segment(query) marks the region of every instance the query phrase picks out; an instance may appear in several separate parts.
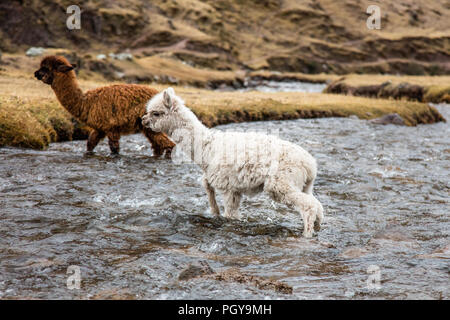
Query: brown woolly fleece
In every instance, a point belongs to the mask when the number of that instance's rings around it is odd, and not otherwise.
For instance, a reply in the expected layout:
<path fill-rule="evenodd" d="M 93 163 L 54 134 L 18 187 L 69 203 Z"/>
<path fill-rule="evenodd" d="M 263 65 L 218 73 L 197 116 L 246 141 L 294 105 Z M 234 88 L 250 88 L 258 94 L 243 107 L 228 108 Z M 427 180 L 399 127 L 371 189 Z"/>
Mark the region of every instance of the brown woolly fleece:
<path fill-rule="evenodd" d="M 61 105 L 80 121 L 84 123 L 92 129 L 87 142 L 87 151 L 92 152 L 101 139 L 107 136 L 109 140 L 109 145 L 112 153 L 119 153 L 119 136 L 142 131 L 151 143 L 154 155 L 159 156 L 165 152 L 169 156 L 174 144 L 164 133 L 157 133 L 143 127 L 141 123 L 141 117 L 145 114 L 146 102 L 159 92 L 154 89 L 143 85 L 125 84 L 112 85 L 91 90 L 83 93 L 77 82 L 76 76 L 73 70 L 76 66 L 69 63 L 67 59 L 61 56 L 46 56 L 41 62 L 40 69 L 35 72 L 35 77 L 52 87 Z"/>

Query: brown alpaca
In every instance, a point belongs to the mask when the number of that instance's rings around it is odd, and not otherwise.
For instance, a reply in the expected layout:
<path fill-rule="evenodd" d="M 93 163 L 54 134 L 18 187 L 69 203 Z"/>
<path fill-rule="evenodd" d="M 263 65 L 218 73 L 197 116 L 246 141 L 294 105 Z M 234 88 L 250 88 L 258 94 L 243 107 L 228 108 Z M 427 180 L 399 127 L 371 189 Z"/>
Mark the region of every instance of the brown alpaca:
<path fill-rule="evenodd" d="M 51 86 L 62 106 L 66 109 L 76 118 L 91 128 L 87 144 L 87 152 L 92 152 L 99 142 L 107 135 L 110 149 L 113 154 L 119 153 L 119 140 L 121 135 L 134 133 L 142 131 L 151 143 L 154 155 L 159 156 L 165 152 L 168 157 L 175 144 L 164 134 L 154 132 L 142 126 L 141 117 L 146 113 L 146 102 L 159 92 L 154 89 L 142 85 L 122 84 L 103 87 L 91 90 L 83 93 L 78 84 L 74 70 L 76 66 L 71 64 L 63 56 L 46 56 L 41 62 L 40 69 L 35 72 L 36 78 Z"/>

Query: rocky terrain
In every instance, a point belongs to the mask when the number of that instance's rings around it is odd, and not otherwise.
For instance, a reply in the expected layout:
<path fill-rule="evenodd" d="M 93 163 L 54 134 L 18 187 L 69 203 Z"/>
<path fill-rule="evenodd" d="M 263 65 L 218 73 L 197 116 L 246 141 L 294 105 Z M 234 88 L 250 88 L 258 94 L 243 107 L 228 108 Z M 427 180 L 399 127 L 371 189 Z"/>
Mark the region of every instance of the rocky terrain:
<path fill-rule="evenodd" d="M 81 66 L 86 70 L 100 71 L 104 76 L 118 71 L 138 80 L 153 80 L 147 73 L 144 79 L 138 68 L 96 61 L 91 53 L 128 52 L 139 58 L 147 58 L 144 65 L 150 71 L 164 63 L 184 64 L 196 68 L 227 71 L 236 70 L 258 70 L 265 69 L 283 72 L 320 73 L 394 73 L 414 75 L 441 75 L 450 73 L 450 4 L 444 0 L 431 1 L 391 0 L 375 3 L 381 7 L 381 30 L 369 30 L 366 26 L 367 15 L 366 8 L 374 1 L 290 0 L 156 0 L 152 1 L 136 0 L 125 1 L 83 0 L 78 2 L 81 9 L 81 30 L 68 30 L 65 23 L 68 16 L 65 9 L 73 3 L 68 0 L 25 0 L 1 2 L 0 10 L 0 50 L 9 53 L 23 52 L 31 46 L 50 48 L 64 48 L 86 62 Z M 208 75 L 198 75 L 199 81 Z"/>

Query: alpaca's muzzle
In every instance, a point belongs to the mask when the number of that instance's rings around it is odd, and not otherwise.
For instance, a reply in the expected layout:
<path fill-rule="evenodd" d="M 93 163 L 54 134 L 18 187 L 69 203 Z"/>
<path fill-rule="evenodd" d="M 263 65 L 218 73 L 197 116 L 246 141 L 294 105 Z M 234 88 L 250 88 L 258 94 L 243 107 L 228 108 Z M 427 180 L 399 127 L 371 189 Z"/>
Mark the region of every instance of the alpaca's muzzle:
<path fill-rule="evenodd" d="M 145 127 L 149 127 L 150 123 L 149 124 L 149 119 L 148 115 L 144 115 L 142 118 L 142 125 Z"/>
<path fill-rule="evenodd" d="M 38 80 L 42 80 L 42 76 L 40 72 L 39 71 L 38 69 L 37 71 L 35 71 L 34 75 Z"/>

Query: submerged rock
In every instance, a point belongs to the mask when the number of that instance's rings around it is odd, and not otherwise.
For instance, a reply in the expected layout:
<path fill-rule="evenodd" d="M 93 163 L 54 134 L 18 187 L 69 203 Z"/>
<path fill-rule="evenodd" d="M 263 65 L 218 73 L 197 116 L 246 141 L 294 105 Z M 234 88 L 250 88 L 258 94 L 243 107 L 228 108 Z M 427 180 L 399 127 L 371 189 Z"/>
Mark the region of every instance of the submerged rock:
<path fill-rule="evenodd" d="M 182 270 L 178 277 L 178 280 L 184 281 L 203 276 L 208 275 L 216 273 L 215 272 L 206 261 L 200 261 L 197 265 L 193 264 L 189 264 L 188 267 Z"/>
<path fill-rule="evenodd" d="M 272 290 L 281 293 L 288 294 L 292 294 L 293 290 L 292 287 L 284 283 L 274 280 L 266 279 L 262 277 L 245 274 L 234 268 L 219 272 L 215 272 L 206 261 L 201 261 L 197 264 L 189 264 L 187 268 L 183 269 L 179 275 L 177 280 L 184 281 L 201 277 L 218 281 L 235 282 L 254 286 L 261 290 Z"/>
<path fill-rule="evenodd" d="M 401 116 L 396 113 L 392 113 L 394 114 L 389 114 L 376 119 L 370 120 L 371 123 L 385 125 L 389 124 L 402 125 L 406 125 L 405 121 L 404 120 Z"/>
<path fill-rule="evenodd" d="M 285 294 L 293 294 L 293 288 L 287 284 L 274 280 L 266 279 L 262 277 L 249 275 L 241 273 L 238 269 L 230 269 L 220 273 L 214 274 L 211 278 L 218 281 L 237 282 L 237 283 L 253 285 L 254 286 L 261 290 L 273 290 L 273 291 Z"/>
<path fill-rule="evenodd" d="M 395 242 L 409 242 L 416 241 L 408 235 L 408 234 L 401 230 L 397 228 L 388 228 L 388 229 L 381 231 L 377 233 L 373 236 L 372 240 L 387 240 Z"/>
<path fill-rule="evenodd" d="M 394 227 L 376 233 L 370 240 L 368 244 L 372 246 L 388 248 L 395 248 L 396 250 L 415 249 L 421 248 L 416 240 L 412 236 L 401 229 Z"/>
<path fill-rule="evenodd" d="M 355 247 L 351 247 L 344 250 L 339 254 L 340 257 L 346 259 L 351 259 L 358 258 L 367 254 L 368 252 L 368 250 L 364 248 Z"/>
<path fill-rule="evenodd" d="M 431 253 L 429 254 L 425 254 L 416 256 L 417 258 L 426 259 L 450 259 L 450 243 L 442 247 L 438 248 Z"/>

